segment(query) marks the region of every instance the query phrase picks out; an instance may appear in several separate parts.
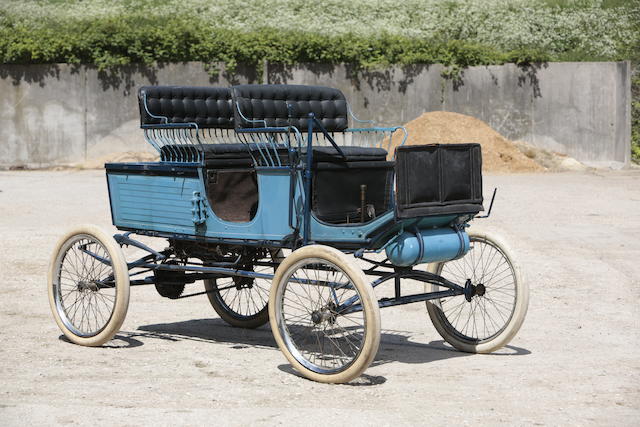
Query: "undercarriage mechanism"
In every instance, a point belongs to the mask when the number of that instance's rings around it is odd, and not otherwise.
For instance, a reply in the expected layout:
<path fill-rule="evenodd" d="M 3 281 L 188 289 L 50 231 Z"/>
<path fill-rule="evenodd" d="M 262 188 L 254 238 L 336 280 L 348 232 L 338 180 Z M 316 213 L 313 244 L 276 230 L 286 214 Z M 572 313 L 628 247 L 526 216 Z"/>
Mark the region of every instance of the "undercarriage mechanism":
<path fill-rule="evenodd" d="M 254 267 L 259 261 L 270 257 L 269 249 L 198 242 L 187 242 L 179 240 L 169 240 L 169 249 L 175 256 L 162 264 L 175 265 L 187 265 L 189 258 L 197 258 L 206 266 L 220 266 L 231 267 L 246 271 L 254 271 Z M 184 271 L 175 270 L 155 269 L 154 273 L 155 287 L 159 295 L 171 299 L 177 299 L 182 295 L 186 283 L 192 283 L 196 280 L 187 278 L 188 274 Z M 252 288 L 255 279 L 248 277 L 232 276 L 236 289 Z"/>
<path fill-rule="evenodd" d="M 171 299 L 178 299 L 184 290 L 186 281 L 186 272 L 182 271 L 177 271 L 154 269 L 155 287 L 159 295 Z M 179 265 L 179 262 L 173 260 L 168 262 L 165 264 L 175 265 Z"/>

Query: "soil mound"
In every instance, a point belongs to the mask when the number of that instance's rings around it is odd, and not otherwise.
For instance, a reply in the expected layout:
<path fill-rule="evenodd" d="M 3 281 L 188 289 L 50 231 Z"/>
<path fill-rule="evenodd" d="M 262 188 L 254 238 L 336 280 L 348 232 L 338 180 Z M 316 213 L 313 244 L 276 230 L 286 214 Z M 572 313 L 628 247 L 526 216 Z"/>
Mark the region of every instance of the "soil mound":
<path fill-rule="evenodd" d="M 418 145 L 440 143 L 478 143 L 482 145 L 483 172 L 499 172 L 503 173 L 524 172 L 539 172 L 547 169 L 526 155 L 512 142 L 505 138 L 481 120 L 462 114 L 450 112 L 435 111 L 424 113 L 417 118 L 405 124 L 408 134 L 406 145 Z M 399 130 L 393 138 L 394 145 L 403 139 Z M 391 147 L 390 153 L 392 153 L 395 147 Z"/>

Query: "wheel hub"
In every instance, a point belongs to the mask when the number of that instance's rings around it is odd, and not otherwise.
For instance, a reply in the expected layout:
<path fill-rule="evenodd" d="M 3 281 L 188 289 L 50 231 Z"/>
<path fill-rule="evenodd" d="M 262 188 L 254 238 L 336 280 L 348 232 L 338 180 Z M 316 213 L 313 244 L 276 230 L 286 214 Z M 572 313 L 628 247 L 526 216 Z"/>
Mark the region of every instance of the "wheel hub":
<path fill-rule="evenodd" d="M 474 285 L 471 283 L 471 279 L 467 279 L 464 289 L 464 295 L 466 300 L 470 303 L 474 296 L 484 296 L 486 292 L 486 288 L 484 284 L 481 283 Z"/>
<path fill-rule="evenodd" d="M 486 290 L 484 284 L 480 283 L 475 286 L 475 294 L 479 296 L 483 296 L 485 294 Z"/>
<path fill-rule="evenodd" d="M 322 308 L 322 309 L 311 312 L 311 319 L 315 325 L 317 325 L 325 321 L 331 323 L 335 323 L 336 316 L 334 312 L 328 308 Z"/>
<path fill-rule="evenodd" d="M 254 279 L 249 277 L 242 277 L 234 276 L 233 279 L 236 289 L 239 290 L 243 288 L 247 288 L 250 289 L 253 287 L 254 283 Z"/>
<path fill-rule="evenodd" d="M 94 292 L 98 291 L 98 284 L 94 281 L 79 281 L 77 287 L 80 292 L 92 291 Z"/>

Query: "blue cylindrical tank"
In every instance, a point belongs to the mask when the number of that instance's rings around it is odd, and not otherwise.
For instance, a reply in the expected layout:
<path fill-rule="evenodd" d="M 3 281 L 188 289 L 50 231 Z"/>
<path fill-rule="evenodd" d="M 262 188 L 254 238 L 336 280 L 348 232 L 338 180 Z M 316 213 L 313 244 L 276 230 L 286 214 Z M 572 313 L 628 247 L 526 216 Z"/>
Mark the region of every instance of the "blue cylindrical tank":
<path fill-rule="evenodd" d="M 452 228 L 436 228 L 432 229 L 420 230 L 414 233 L 405 231 L 392 243 L 386 247 L 386 254 L 390 262 L 395 266 L 404 267 L 422 263 L 426 263 L 448 261 L 464 255 L 469 249 L 470 244 L 468 234 L 462 230 L 458 231 Z M 417 236 L 419 235 L 423 243 L 422 250 Z"/>

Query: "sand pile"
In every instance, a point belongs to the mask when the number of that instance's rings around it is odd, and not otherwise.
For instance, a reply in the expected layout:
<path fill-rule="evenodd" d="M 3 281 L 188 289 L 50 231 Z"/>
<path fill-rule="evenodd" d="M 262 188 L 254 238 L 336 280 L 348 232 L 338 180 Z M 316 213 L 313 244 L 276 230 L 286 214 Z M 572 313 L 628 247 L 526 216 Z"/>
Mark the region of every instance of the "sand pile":
<path fill-rule="evenodd" d="M 582 171 L 593 170 L 593 169 L 571 157 L 539 148 L 522 141 L 513 141 L 513 144 L 526 156 L 530 158 L 547 170 L 553 172 L 576 171 Z"/>
<path fill-rule="evenodd" d="M 409 134 L 406 145 L 416 145 L 440 143 L 478 143 L 482 145 L 483 172 L 500 172 L 504 173 L 517 172 L 538 172 L 547 169 L 526 155 L 512 142 L 505 138 L 481 120 L 466 115 L 450 112 L 437 111 L 425 113 L 404 125 Z M 393 137 L 394 145 L 402 140 L 401 131 Z"/>

